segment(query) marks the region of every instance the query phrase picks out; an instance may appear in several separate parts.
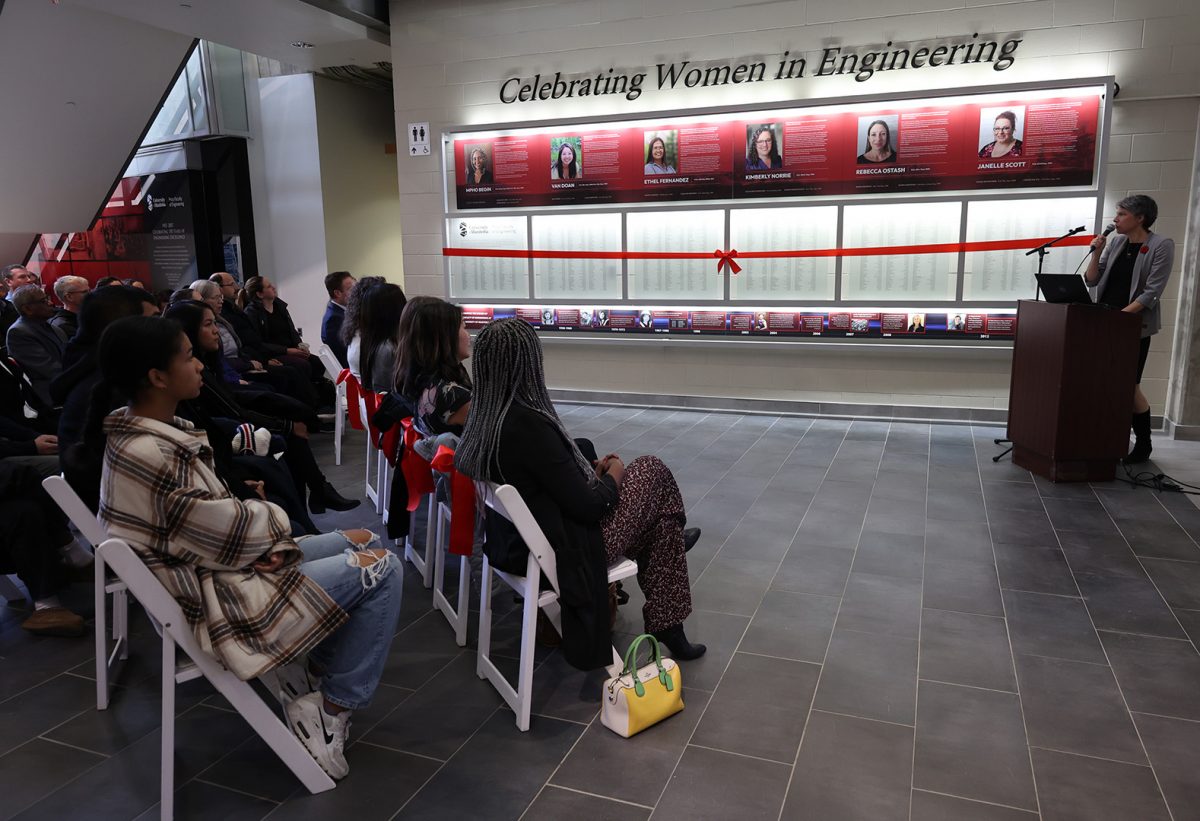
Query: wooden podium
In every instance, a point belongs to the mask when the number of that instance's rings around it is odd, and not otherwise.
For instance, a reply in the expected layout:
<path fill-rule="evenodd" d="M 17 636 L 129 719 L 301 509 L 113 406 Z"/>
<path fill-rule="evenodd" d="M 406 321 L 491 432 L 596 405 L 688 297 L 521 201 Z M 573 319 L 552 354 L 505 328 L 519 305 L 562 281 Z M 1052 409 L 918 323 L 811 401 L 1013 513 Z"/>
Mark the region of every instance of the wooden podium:
<path fill-rule="evenodd" d="M 1007 432 L 1013 444 L 1012 462 L 1053 481 L 1105 481 L 1114 479 L 1118 461 L 1127 454 L 1141 323 L 1138 315 L 1087 305 L 1021 300 L 1018 304 L 1017 325 L 1012 367 Z"/>

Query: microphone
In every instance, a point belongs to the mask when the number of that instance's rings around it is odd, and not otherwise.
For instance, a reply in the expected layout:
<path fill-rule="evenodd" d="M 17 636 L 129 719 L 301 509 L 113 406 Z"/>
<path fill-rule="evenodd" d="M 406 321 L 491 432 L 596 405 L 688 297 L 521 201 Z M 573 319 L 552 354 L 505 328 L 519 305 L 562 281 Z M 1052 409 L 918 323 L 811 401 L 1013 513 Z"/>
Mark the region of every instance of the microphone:
<path fill-rule="evenodd" d="M 1105 238 L 1115 230 L 1115 223 L 1109 223 L 1103 230 L 1100 236 Z M 1097 249 L 1095 245 L 1090 245 L 1088 254 L 1095 253 Z"/>

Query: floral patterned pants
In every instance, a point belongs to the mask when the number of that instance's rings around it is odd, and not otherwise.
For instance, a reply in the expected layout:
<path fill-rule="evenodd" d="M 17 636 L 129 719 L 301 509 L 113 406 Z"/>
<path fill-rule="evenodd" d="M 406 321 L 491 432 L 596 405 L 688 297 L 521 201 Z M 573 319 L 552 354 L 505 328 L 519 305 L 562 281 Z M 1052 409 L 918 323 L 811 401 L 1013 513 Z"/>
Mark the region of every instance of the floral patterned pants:
<path fill-rule="evenodd" d="M 634 559 L 639 566 L 638 581 L 646 599 L 643 614 L 646 631 L 656 632 L 681 624 L 692 611 L 690 586 L 682 532 L 686 522 L 683 501 L 677 483 L 669 468 L 656 456 L 642 456 L 627 465 L 618 503 L 601 521 L 607 561 L 610 565 L 624 558 Z"/>

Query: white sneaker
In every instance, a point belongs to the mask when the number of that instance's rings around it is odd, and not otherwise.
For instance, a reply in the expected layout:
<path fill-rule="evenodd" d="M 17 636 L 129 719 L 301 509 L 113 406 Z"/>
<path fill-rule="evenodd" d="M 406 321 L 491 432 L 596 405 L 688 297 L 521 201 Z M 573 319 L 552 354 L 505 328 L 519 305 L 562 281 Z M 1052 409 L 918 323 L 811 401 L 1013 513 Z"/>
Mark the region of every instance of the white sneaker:
<path fill-rule="evenodd" d="M 349 773 L 349 766 L 344 757 L 344 748 L 350 725 L 351 712 L 347 709 L 336 716 L 327 715 L 323 708 L 323 695 L 317 691 L 299 697 L 285 706 L 285 714 L 292 731 L 322 768 L 334 779 L 344 778 Z"/>
<path fill-rule="evenodd" d="M 273 669 L 258 677 L 272 694 L 276 697 L 284 708 L 291 702 L 318 689 L 319 682 L 309 673 L 306 659 L 302 659 Z"/>

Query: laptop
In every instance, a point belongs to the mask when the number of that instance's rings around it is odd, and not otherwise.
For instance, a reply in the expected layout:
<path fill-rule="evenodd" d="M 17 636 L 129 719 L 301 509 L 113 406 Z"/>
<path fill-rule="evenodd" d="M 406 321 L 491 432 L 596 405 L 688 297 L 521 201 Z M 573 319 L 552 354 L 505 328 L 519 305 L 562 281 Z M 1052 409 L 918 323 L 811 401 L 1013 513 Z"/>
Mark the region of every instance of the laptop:
<path fill-rule="evenodd" d="M 1050 303 L 1081 304 L 1094 304 L 1082 278 L 1076 275 L 1050 274 L 1035 274 L 1039 287 L 1046 301 Z"/>

